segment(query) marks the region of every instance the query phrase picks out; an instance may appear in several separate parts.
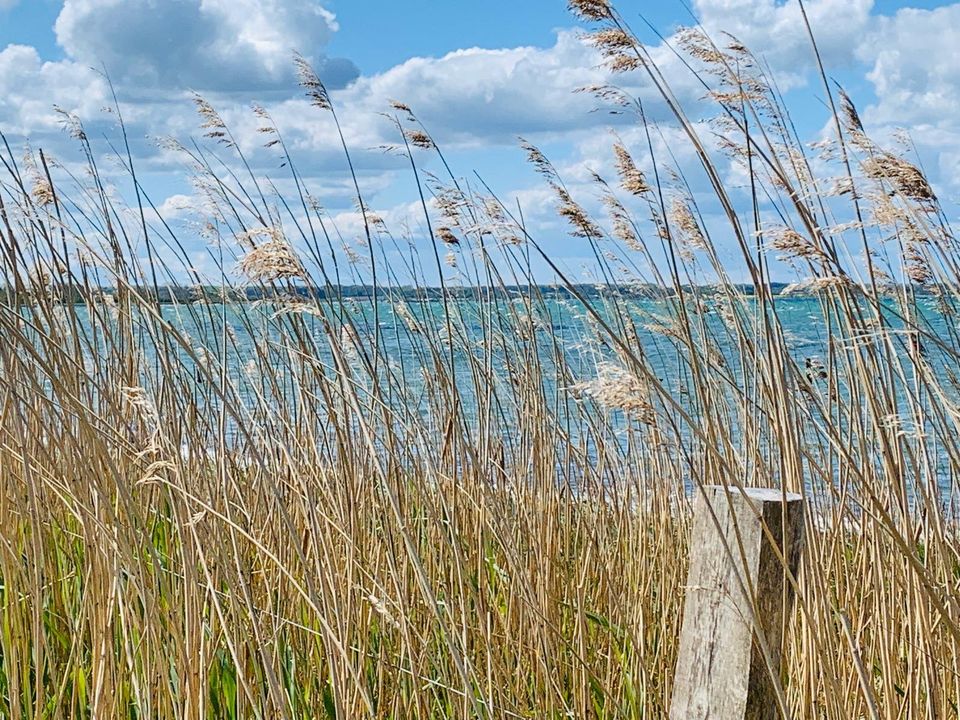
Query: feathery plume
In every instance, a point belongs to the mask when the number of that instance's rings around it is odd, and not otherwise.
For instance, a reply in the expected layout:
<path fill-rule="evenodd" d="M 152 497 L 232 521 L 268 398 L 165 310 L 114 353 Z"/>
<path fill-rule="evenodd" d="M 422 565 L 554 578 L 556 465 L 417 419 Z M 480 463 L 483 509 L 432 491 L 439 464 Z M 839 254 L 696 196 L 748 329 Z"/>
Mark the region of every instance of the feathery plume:
<path fill-rule="evenodd" d="M 294 63 L 298 78 L 299 85 L 303 88 L 312 105 L 322 110 L 332 110 L 332 105 L 326 88 L 307 59 L 297 52 L 294 56 Z"/>
<path fill-rule="evenodd" d="M 46 178 L 37 177 L 31 189 L 30 193 L 33 200 L 38 206 L 46 206 L 54 203 L 54 192 L 52 186 Z"/>
<path fill-rule="evenodd" d="M 845 275 L 827 275 L 803 279 L 798 282 L 788 284 L 781 290 L 780 295 L 788 295 L 806 292 L 814 293 L 827 290 L 853 287 L 853 283 L 849 277 Z"/>
<path fill-rule="evenodd" d="M 436 147 L 431 137 L 424 131 L 415 129 L 404 130 L 404 135 L 409 143 L 414 146 L 423 149 L 432 149 Z"/>
<path fill-rule="evenodd" d="M 862 164 L 862 168 L 866 176 L 875 180 L 883 180 L 889 182 L 899 194 L 907 198 L 921 202 L 931 203 L 936 201 L 936 196 L 923 173 L 914 165 L 908 161 L 890 153 L 881 153 L 865 160 Z"/>
<path fill-rule="evenodd" d="M 197 93 L 194 93 L 193 101 L 195 105 L 197 112 L 202 121 L 200 128 L 206 130 L 204 136 L 224 145 L 231 148 L 234 145 L 229 136 L 226 124 L 210 102 Z"/>
<path fill-rule="evenodd" d="M 642 63 L 636 52 L 638 45 L 635 38 L 620 28 L 606 28 L 585 36 L 587 41 L 599 50 L 606 59 L 606 65 L 613 73 L 627 72 L 638 68 Z"/>
<path fill-rule="evenodd" d="M 241 260 L 240 265 L 241 269 L 251 282 L 260 282 L 264 283 L 286 278 L 303 277 L 304 270 L 292 247 L 285 241 L 277 241 L 273 240 L 264 243 L 249 251 Z"/>
<path fill-rule="evenodd" d="M 573 389 L 591 397 L 601 406 L 608 409 L 620 410 L 648 425 L 655 425 L 656 417 L 647 387 L 643 380 L 625 369 L 611 363 L 600 363 L 597 369 L 597 377 L 593 380 L 574 384 Z"/>
<path fill-rule="evenodd" d="M 459 246 L 460 241 L 450 228 L 446 226 L 441 226 L 436 229 L 436 237 L 447 246 Z"/>
<path fill-rule="evenodd" d="M 556 171 L 552 164 L 540 150 L 531 143 L 520 137 L 520 146 L 527 154 L 527 159 L 538 173 L 552 182 L 556 181 L 557 175 Z"/>
<path fill-rule="evenodd" d="M 78 116 L 65 110 L 59 106 L 55 105 L 52 107 L 60 118 L 61 125 L 71 138 L 82 142 L 87 140 L 87 135 L 81 121 Z"/>
<path fill-rule="evenodd" d="M 624 206 L 609 192 L 603 199 L 603 203 L 607 207 L 612 226 L 612 235 L 623 242 L 630 250 L 642 252 L 644 248 L 636 232 L 630 217 Z"/>
<path fill-rule="evenodd" d="M 839 92 L 841 113 L 845 121 L 845 125 L 850 132 L 863 134 L 864 128 L 861 119 L 852 100 L 844 90 L 840 88 Z"/>
<path fill-rule="evenodd" d="M 767 235 L 771 238 L 769 243 L 772 248 L 785 254 L 786 258 L 800 258 L 813 261 L 822 262 L 826 260 L 826 254 L 812 242 L 790 227 L 779 227 L 767 230 Z"/>
<path fill-rule="evenodd" d="M 905 247 L 903 256 L 904 264 L 904 273 L 914 284 L 921 285 L 929 285 L 934 279 L 934 275 L 929 263 L 918 244 L 914 243 L 910 243 Z"/>
<path fill-rule="evenodd" d="M 670 212 L 670 221 L 680 232 L 683 242 L 692 248 L 700 250 L 708 250 L 708 245 L 702 231 L 687 202 L 679 197 L 673 197 Z"/>
<path fill-rule="evenodd" d="M 410 332 L 417 333 L 421 333 L 421 328 L 419 322 L 413 314 L 406 302 L 401 300 L 394 305 L 394 313 L 404 324 Z"/>
<path fill-rule="evenodd" d="M 596 22 L 612 19 L 612 9 L 608 0 L 570 0 L 568 7 L 571 12 L 583 21 Z"/>
<path fill-rule="evenodd" d="M 613 147 L 616 158 L 616 167 L 621 183 L 621 187 L 626 191 L 636 196 L 640 196 L 648 193 L 652 190 L 647 183 L 643 174 L 636 165 L 630 153 L 622 143 L 616 142 Z"/>
<path fill-rule="evenodd" d="M 601 230 L 589 217 L 584 209 L 577 203 L 572 198 L 566 190 L 558 186 L 555 189 L 561 202 L 557 212 L 563 217 L 574 227 L 571 233 L 574 237 L 597 238 L 602 236 Z"/>

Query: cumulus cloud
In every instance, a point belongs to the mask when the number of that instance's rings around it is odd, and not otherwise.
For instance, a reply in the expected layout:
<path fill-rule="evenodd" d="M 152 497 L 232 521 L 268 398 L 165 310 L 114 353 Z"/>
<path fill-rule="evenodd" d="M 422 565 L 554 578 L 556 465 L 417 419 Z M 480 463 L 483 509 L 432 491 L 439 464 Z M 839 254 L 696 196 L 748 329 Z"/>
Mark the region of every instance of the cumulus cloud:
<path fill-rule="evenodd" d="M 640 71 L 614 77 L 602 66 L 602 56 L 574 30 L 559 30 L 552 46 L 499 49 L 470 48 L 458 50 L 440 57 L 415 57 L 376 75 L 361 77 L 347 88 L 333 94 L 351 144 L 365 148 L 397 140 L 395 131 L 379 116 L 394 99 L 409 105 L 435 138 L 447 148 L 515 144 L 518 135 L 562 136 L 600 126 L 625 124 L 630 118 L 608 114 L 609 105 L 578 89 L 612 82 L 648 103 L 648 116 L 656 121 L 668 117 L 666 107 Z M 286 133 L 301 140 L 304 146 L 319 147 L 335 143 L 336 135 L 297 99 L 275 106 L 275 116 L 281 119 Z M 667 47 L 652 48 L 651 52 L 659 66 L 670 77 L 673 90 L 684 102 L 696 102 L 703 94 L 703 88 Z"/>
<path fill-rule="evenodd" d="M 878 101 L 873 111 L 875 120 L 905 123 L 932 122 L 948 119 L 953 122 L 960 114 L 960 67 L 956 50 L 960 45 L 960 3 L 931 10 L 903 9 L 891 17 L 880 17 L 873 31 L 859 47 L 859 55 L 873 65 L 867 76 L 874 86 Z"/>
<path fill-rule="evenodd" d="M 354 140 L 373 145 L 380 141 L 376 115 L 394 98 L 410 105 L 441 141 L 464 145 L 514 142 L 518 134 L 560 134 L 619 123 L 621 119 L 606 113 L 590 95 L 574 93 L 577 88 L 611 82 L 643 101 L 650 120 L 670 119 L 669 113 L 641 70 L 612 77 L 602 66 L 602 57 L 574 30 L 559 30 L 553 46 L 500 49 L 467 48 L 439 57 L 414 57 L 382 73 L 361 78 L 335 96 L 342 107 Z M 707 30 L 717 36 L 725 31 L 737 36 L 771 67 L 782 90 L 803 84 L 815 62 L 798 3 L 773 0 L 696 0 L 696 10 Z M 825 62 L 832 70 L 860 60 L 857 50 L 877 20 L 871 13 L 874 0 L 810 0 L 805 7 Z M 647 48 L 677 97 L 696 117 L 695 105 L 704 95 L 703 87 L 666 44 Z M 304 113 L 283 112 L 292 124 L 303 122 L 303 136 L 322 144 L 328 136 L 326 129 L 302 120 Z"/>
<path fill-rule="evenodd" d="M 164 90 L 234 91 L 272 88 L 292 80 L 291 53 L 294 48 L 315 59 L 331 87 L 343 86 L 359 74 L 350 60 L 326 59 L 323 52 L 337 26 L 335 16 L 313 0 L 66 0 L 54 26 L 58 42 L 73 60 L 97 66 L 103 65 L 113 77 Z"/>
<path fill-rule="evenodd" d="M 960 3 L 929 10 L 906 8 L 889 17 L 878 17 L 871 30 L 857 46 L 857 56 L 871 68 L 866 76 L 873 86 L 877 101 L 863 110 L 863 115 L 868 125 L 882 132 L 891 130 L 897 126 L 909 128 L 912 139 L 919 148 L 936 185 L 955 195 L 960 191 L 960 178 L 955 171 L 960 161 L 960 73 L 958 69 L 956 49 L 960 43 Z"/>
<path fill-rule="evenodd" d="M 106 96 L 105 82 L 85 66 L 70 62 L 44 62 L 34 47 L 22 45 L 9 45 L 0 51 L 0 130 L 6 133 L 28 135 L 55 129 L 59 119 L 51 106 L 56 103 L 69 111 L 89 115 L 97 112 L 104 103 Z"/>
<path fill-rule="evenodd" d="M 67 57 L 54 61 L 43 60 L 34 47 L 13 44 L 0 51 L 0 130 L 8 134 L 39 138 L 59 124 L 53 105 L 78 113 L 87 124 L 98 117 L 100 109 L 113 103 L 100 68 L 104 68 L 116 85 L 133 136 L 194 133 L 197 125 L 186 90 L 195 90 L 224 99 L 224 104 L 240 108 L 252 101 L 279 96 L 290 97 L 296 90 L 291 55 L 295 47 L 313 59 L 331 88 L 342 87 L 358 74 L 351 61 L 326 58 L 324 51 L 337 26 L 336 18 L 316 0 L 65 0 L 55 23 L 56 38 Z"/>
<path fill-rule="evenodd" d="M 352 64 L 323 59 L 323 50 L 337 27 L 334 16 L 313 0 L 66 0 L 56 24 L 57 39 L 71 58 L 64 65 L 105 65 L 112 77 L 121 81 L 121 97 L 131 103 L 155 102 L 176 96 L 170 91 L 192 89 L 219 95 L 225 116 L 240 123 L 238 133 L 254 143 L 257 124 L 242 116 L 240 104 L 225 95 L 233 91 L 237 100 L 266 100 L 298 150 L 332 150 L 334 138 L 328 128 L 291 95 L 295 92 L 289 49 L 297 46 L 316 59 L 319 74 L 333 91 L 356 74 Z M 575 30 L 560 31 L 553 46 L 500 49 L 468 48 L 436 58 L 414 57 L 378 75 L 361 77 L 335 95 L 353 145 L 372 147 L 388 140 L 380 114 L 394 98 L 410 104 L 444 144 L 512 143 L 518 134 L 558 134 L 618 122 L 605 112 L 592 112 L 598 103 L 587 95 L 573 93 L 576 88 L 610 81 L 597 52 L 582 41 Z M 779 4 L 773 0 L 697 0 L 697 8 L 708 28 L 726 27 L 775 61 L 776 67 L 794 70 L 801 52 L 809 63 L 809 50 L 796 3 Z M 853 38 L 869 17 L 872 0 L 810 0 L 809 11 L 814 25 L 823 25 L 823 47 L 852 54 Z M 704 91 L 665 45 L 650 49 L 682 101 L 694 102 Z M 616 82 L 647 102 L 653 119 L 665 118 L 665 108 L 638 72 L 616 78 Z M 188 112 L 172 113 L 153 113 L 166 126 L 153 133 L 178 133 L 195 126 Z"/>
<path fill-rule="evenodd" d="M 438 132 L 449 132 L 462 138 L 499 136 L 513 138 L 519 133 L 571 129 L 593 122 L 588 114 L 593 104 L 589 97 L 574 94 L 575 88 L 603 81 L 607 75 L 597 68 L 599 57 L 570 31 L 561 31 L 551 48 L 522 47 L 510 49 L 464 49 L 436 58 L 413 58 L 381 74 L 363 78 L 341 95 L 343 101 L 357 107 L 383 107 L 390 98 L 408 103 Z"/>
<path fill-rule="evenodd" d="M 809 0 L 804 5 L 828 73 L 856 67 L 874 90 L 874 103 L 861 102 L 861 113 L 871 133 L 882 137 L 891 133 L 895 126 L 908 127 L 937 184 L 959 190 L 960 182 L 954 171 L 960 155 L 960 83 L 956 49 L 960 44 L 960 2 L 932 9 L 902 8 L 892 15 L 876 14 L 874 0 Z M 704 25 L 713 32 L 725 30 L 739 38 L 772 66 L 779 79 L 799 80 L 814 60 L 798 2 L 770 0 L 696 0 L 695 7 Z"/>
<path fill-rule="evenodd" d="M 703 25 L 712 33 L 727 32 L 736 37 L 778 70 L 786 72 L 798 67 L 809 67 L 813 61 L 810 43 L 799 3 L 794 0 L 785 3 L 774 0 L 695 0 L 695 9 Z M 871 15 L 875 0 L 806 0 L 805 8 L 820 51 L 825 63 L 834 68 L 854 61 L 858 43 L 874 19 Z"/>
<path fill-rule="evenodd" d="M 200 203 L 197 197 L 189 195 L 179 194 L 175 194 L 168 197 L 156 208 L 159 215 L 168 221 L 185 217 L 189 215 Z"/>

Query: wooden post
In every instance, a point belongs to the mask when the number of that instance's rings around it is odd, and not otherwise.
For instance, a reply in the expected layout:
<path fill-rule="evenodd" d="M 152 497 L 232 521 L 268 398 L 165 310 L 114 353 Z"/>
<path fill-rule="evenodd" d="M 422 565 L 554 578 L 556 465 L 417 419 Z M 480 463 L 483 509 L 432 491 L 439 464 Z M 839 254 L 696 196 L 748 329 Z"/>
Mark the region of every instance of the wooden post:
<path fill-rule="evenodd" d="M 690 561 L 679 650 L 670 714 L 670 720 L 772 720 L 781 717 L 770 666 L 780 679 L 782 639 L 792 606 L 794 592 L 779 556 L 784 556 L 795 578 L 803 539 L 803 502 L 801 496 L 768 489 L 740 489 L 710 486 L 697 495 L 690 547 Z M 777 553 L 771 541 L 781 550 Z"/>

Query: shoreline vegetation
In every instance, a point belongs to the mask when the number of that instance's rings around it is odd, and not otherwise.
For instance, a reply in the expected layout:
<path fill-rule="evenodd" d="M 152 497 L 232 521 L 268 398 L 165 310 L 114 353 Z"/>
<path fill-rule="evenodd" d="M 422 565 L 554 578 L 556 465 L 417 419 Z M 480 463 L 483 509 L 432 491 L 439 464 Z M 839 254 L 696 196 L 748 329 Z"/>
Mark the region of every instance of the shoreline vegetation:
<path fill-rule="evenodd" d="M 515 299 L 533 296 L 569 300 L 579 297 L 598 300 L 614 294 L 625 299 L 663 299 L 721 291 L 721 287 L 714 284 L 671 286 L 637 283 L 610 285 L 591 283 L 574 283 L 571 288 L 560 284 L 470 286 L 395 286 L 349 285 L 330 287 L 312 287 L 294 286 L 287 288 L 200 286 L 131 286 L 130 290 L 143 300 L 163 304 L 178 304 L 219 301 L 225 298 L 230 302 L 255 302 L 267 300 L 288 300 L 292 298 L 328 300 L 334 298 L 370 299 L 387 292 L 390 298 L 408 300 L 474 299 L 482 294 Z M 90 290 L 79 285 L 44 288 L 55 302 L 70 304 L 83 304 Z M 950 289 L 930 286 L 914 288 L 904 285 L 888 285 L 886 294 L 894 299 L 909 290 L 916 297 L 941 297 Z M 16 290 L 0 287 L 0 303 L 10 306 L 35 303 L 35 289 Z M 773 296 L 816 297 L 816 290 L 794 288 L 791 283 L 771 282 L 765 286 Z M 748 284 L 730 284 L 736 292 L 745 297 L 757 296 L 757 288 Z M 96 292 L 115 298 L 119 292 L 116 287 L 98 287 Z"/>
<path fill-rule="evenodd" d="M 475 176 L 458 174 L 425 124 L 400 100 L 388 108 L 425 238 L 389 226 L 365 200 L 336 102 L 304 57 L 293 59 L 319 130 L 343 146 L 341 174 L 356 192 L 358 235 L 345 242 L 266 108 L 250 110 L 280 176 L 266 177 L 210 101 L 196 97 L 201 138 L 163 143 L 184 162 L 199 198 L 194 213 L 216 270 L 201 276 L 185 246 L 197 237 L 165 222 L 136 172 L 120 105 L 112 109 L 117 138 L 94 141 L 79 117 L 61 114 L 78 153 L 70 162 L 0 142 L 0 316 L 0 718 L 666 718 L 669 710 L 686 583 L 691 492 L 709 485 L 772 488 L 804 496 L 806 543 L 801 571 L 786 577 L 797 598 L 783 633 L 785 671 L 775 679 L 776 716 L 819 720 L 953 718 L 960 712 L 960 539 L 956 518 L 960 449 L 960 250 L 946 213 L 907 144 L 871 140 L 851 99 L 822 73 L 828 132 L 812 146 L 798 136 L 783 97 L 762 63 L 735 39 L 691 29 L 679 33 L 680 72 L 706 95 L 693 122 L 649 50 L 608 0 L 571 0 L 570 9 L 613 73 L 640 77 L 669 115 L 654 123 L 647 106 L 614 84 L 584 89 L 634 121 L 612 137 L 604 173 L 576 186 L 530 141 L 520 147 L 546 186 L 572 243 L 593 258 L 601 283 L 586 286 L 567 277 L 518 209 Z M 822 353 L 798 356 L 784 319 L 790 299 L 770 278 L 773 257 L 791 265 L 822 320 Z M 543 332 L 539 323 L 560 301 L 576 322 Z M 621 289 L 661 287 L 655 309 Z M 223 297 L 271 298 L 270 308 L 220 303 Z M 802 12 L 796 28 L 818 60 L 814 33 Z M 532 259 L 549 268 L 558 286 L 537 284 Z M 166 294 L 180 304 L 175 323 L 156 303 Z"/>

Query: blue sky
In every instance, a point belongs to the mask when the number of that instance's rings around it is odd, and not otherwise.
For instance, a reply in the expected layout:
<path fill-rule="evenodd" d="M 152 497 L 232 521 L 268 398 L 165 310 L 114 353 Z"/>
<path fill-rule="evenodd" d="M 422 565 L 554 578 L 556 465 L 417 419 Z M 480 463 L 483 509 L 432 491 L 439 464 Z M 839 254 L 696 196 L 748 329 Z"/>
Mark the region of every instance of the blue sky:
<path fill-rule="evenodd" d="M 298 165 L 329 212 L 351 233 L 352 205 L 343 163 L 330 136 L 306 109 L 292 73 L 290 57 L 294 48 L 309 56 L 332 91 L 357 161 L 367 201 L 392 222 L 403 223 L 416 196 L 401 164 L 375 148 L 396 138 L 379 115 L 391 98 L 411 104 L 449 155 L 459 175 L 470 176 L 475 169 L 500 192 L 529 206 L 530 222 L 553 241 L 552 251 L 577 274 L 585 257 L 558 224 L 541 182 L 524 163 L 516 139 L 521 134 L 542 146 L 573 187 L 586 186 L 589 171 L 610 172 L 611 123 L 629 145 L 635 129 L 593 109 L 597 104 L 572 90 L 607 78 L 594 52 L 584 46 L 564 0 L 405 0 L 0 0 L 0 128 L 13 142 L 40 146 L 68 161 L 77 151 L 59 129 L 53 103 L 76 113 L 99 134 L 111 134 L 113 125 L 100 111 L 110 101 L 103 80 L 91 67 L 106 67 L 117 89 L 134 138 L 134 151 L 153 195 L 175 216 L 185 216 L 194 194 L 180 166 L 148 139 L 168 135 L 183 139 L 200 135 L 189 92 L 196 90 L 213 102 L 248 147 L 258 172 L 277 173 L 277 159 L 260 149 L 248 106 L 255 101 L 268 107 L 295 148 Z M 829 73 L 852 94 L 870 131 L 882 138 L 907 125 L 941 197 L 953 208 L 960 186 L 960 4 L 920 0 L 808 0 L 807 6 Z M 711 32 L 730 30 L 765 59 L 784 88 L 804 139 L 818 140 L 828 119 L 795 0 L 689 0 L 623 0 L 617 5 L 675 76 L 678 95 L 694 109 L 703 91 L 677 71 L 670 52 L 643 25 L 642 16 L 668 38 L 695 14 Z M 648 107 L 671 133 L 666 113 L 639 78 L 626 77 L 625 84 L 649 101 Z"/>

